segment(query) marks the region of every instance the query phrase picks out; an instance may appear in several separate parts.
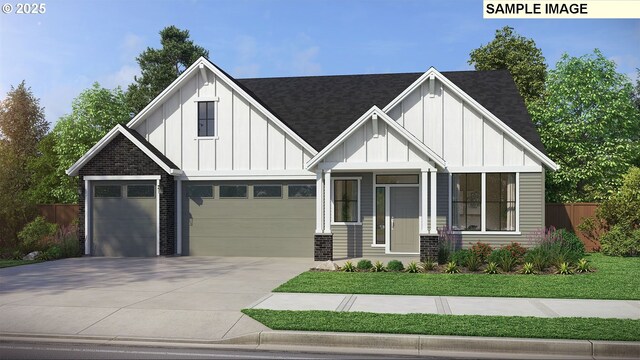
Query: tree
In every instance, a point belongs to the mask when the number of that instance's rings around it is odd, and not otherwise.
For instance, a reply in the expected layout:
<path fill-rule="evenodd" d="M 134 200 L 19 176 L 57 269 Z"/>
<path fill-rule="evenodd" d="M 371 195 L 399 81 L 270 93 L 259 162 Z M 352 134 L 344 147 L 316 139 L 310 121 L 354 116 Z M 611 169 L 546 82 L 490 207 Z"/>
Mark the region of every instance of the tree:
<path fill-rule="evenodd" d="M 67 176 L 65 171 L 81 157 L 118 123 L 126 123 L 129 119 L 130 108 L 126 101 L 124 92 L 118 87 L 112 90 L 100 87 L 99 83 L 94 83 L 93 87 L 84 91 L 73 101 L 71 114 L 61 117 L 53 130 L 55 140 L 53 148 L 58 158 L 57 172 L 58 184 L 52 191 L 57 202 L 68 203 L 77 203 L 77 180 Z"/>
<path fill-rule="evenodd" d="M 60 185 L 60 178 L 58 174 L 59 159 L 55 151 L 55 134 L 52 132 L 44 136 L 37 145 L 37 156 L 31 158 L 27 165 L 27 168 L 33 180 L 31 185 L 26 192 L 26 196 L 32 204 L 50 204 L 62 202 L 54 194 L 54 190 Z"/>
<path fill-rule="evenodd" d="M 574 57 L 564 54 L 547 78 L 545 96 L 532 103 L 529 109 L 540 133 L 542 141 L 551 158 L 560 165 L 560 170 L 553 172 L 547 172 L 547 200 L 555 202 L 600 201 L 605 199 L 621 185 L 622 177 L 631 166 L 640 148 L 640 113 L 632 101 L 632 84 L 626 76 L 616 72 L 616 65 L 596 49 L 594 53 L 580 57 Z"/>
<path fill-rule="evenodd" d="M 506 26 L 501 29 L 497 30 L 495 37 L 491 42 L 472 51 L 468 63 L 474 66 L 476 70 L 509 70 L 521 95 L 527 105 L 542 96 L 547 69 L 542 51 L 536 45 L 535 41 L 517 34 L 512 27 Z"/>
<path fill-rule="evenodd" d="M 141 70 L 141 76 L 135 78 L 135 83 L 129 86 L 127 92 L 127 100 L 131 107 L 133 112 L 137 113 L 141 110 L 154 98 L 176 79 L 183 71 L 201 56 L 208 57 L 208 51 L 189 40 L 189 30 L 181 30 L 174 26 L 169 26 L 160 31 L 162 49 L 155 49 L 149 47 L 136 58 Z"/>
<path fill-rule="evenodd" d="M 37 155 L 36 145 L 49 129 L 44 116 L 44 108 L 40 107 L 39 101 L 23 81 L 16 88 L 12 86 L 5 99 L 0 102 L 0 190 L 0 234 L 0 243 L 9 244 L 15 243 L 17 233 L 31 218 L 34 213 L 35 208 L 28 200 L 25 194 L 31 183 L 32 179 L 27 169 L 28 162 Z"/>
<path fill-rule="evenodd" d="M 636 81 L 635 87 L 633 93 L 633 100 L 635 105 L 638 110 L 640 110 L 640 68 L 637 68 Z"/>

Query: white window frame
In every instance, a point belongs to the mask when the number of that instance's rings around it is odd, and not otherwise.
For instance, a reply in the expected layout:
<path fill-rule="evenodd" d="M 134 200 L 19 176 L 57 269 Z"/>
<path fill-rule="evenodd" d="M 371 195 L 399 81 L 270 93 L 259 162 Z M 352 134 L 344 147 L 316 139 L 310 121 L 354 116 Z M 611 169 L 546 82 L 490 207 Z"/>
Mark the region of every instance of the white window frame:
<path fill-rule="evenodd" d="M 332 176 L 330 185 L 331 189 L 331 197 L 330 195 L 331 203 L 331 225 L 362 225 L 361 210 L 361 177 L 337 177 Z M 336 180 L 357 180 L 357 193 L 358 197 L 357 202 L 357 217 L 358 221 L 354 222 L 335 222 L 335 213 L 334 184 Z"/>
<path fill-rule="evenodd" d="M 464 235 L 480 234 L 485 235 L 521 235 L 520 226 L 520 172 L 515 172 L 516 192 L 516 225 L 515 230 L 493 231 L 486 231 L 486 176 L 487 172 L 481 172 L 481 231 L 453 230 L 457 233 Z M 475 173 L 473 172 L 455 171 L 457 172 L 450 172 L 448 177 L 449 185 L 449 199 L 448 203 L 449 207 L 448 216 L 448 226 L 451 227 L 453 214 L 452 201 L 452 191 L 453 193 L 452 184 L 452 176 L 455 174 L 470 173 Z M 511 171 L 497 171 L 489 173 L 515 173 Z"/>
<path fill-rule="evenodd" d="M 219 97 L 200 97 L 194 100 L 195 114 L 196 114 L 195 119 L 196 124 L 195 129 L 195 139 L 201 140 L 205 140 L 209 139 L 211 140 L 215 140 L 219 139 L 218 127 L 219 117 L 218 107 L 219 101 Z M 199 111 L 198 107 L 201 102 L 214 102 L 214 136 L 199 136 L 198 132 L 199 128 L 199 121 L 198 117 L 199 115 Z"/>

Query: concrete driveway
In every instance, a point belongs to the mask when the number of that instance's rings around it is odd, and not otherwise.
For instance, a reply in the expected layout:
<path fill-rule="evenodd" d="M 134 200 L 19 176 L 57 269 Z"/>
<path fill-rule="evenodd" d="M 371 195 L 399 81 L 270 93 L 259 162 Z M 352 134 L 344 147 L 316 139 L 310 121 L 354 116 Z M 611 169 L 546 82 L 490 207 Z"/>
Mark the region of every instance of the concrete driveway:
<path fill-rule="evenodd" d="M 273 288 L 314 265 L 312 259 L 278 258 L 189 257 L 152 258 L 95 258 L 85 257 L 0 269 L 0 333 L 13 333 L 98 336 L 139 338 L 162 338 L 200 340 L 226 339 L 266 329 L 263 325 L 243 315 L 239 310 L 248 307 L 270 293 Z"/>

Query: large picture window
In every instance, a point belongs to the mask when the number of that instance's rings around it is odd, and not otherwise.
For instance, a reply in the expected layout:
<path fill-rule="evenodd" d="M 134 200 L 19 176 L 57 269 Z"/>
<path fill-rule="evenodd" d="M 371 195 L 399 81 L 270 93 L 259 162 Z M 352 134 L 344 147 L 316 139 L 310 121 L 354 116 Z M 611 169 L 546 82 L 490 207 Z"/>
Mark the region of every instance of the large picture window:
<path fill-rule="evenodd" d="M 211 137 L 215 136 L 215 102 L 211 101 L 204 102 L 198 102 L 198 137 Z"/>
<path fill-rule="evenodd" d="M 334 182 L 334 222 L 359 222 L 358 215 L 359 211 L 358 196 L 359 189 L 358 188 L 358 180 L 353 179 L 336 179 Z"/>
<path fill-rule="evenodd" d="M 516 231 L 516 177 L 515 173 L 488 173 L 486 176 L 486 231 Z"/>
<path fill-rule="evenodd" d="M 481 231 L 481 220 L 482 216 L 481 211 L 481 190 L 482 186 L 481 181 L 481 174 L 477 173 L 471 173 L 467 174 L 452 174 L 452 227 L 457 230 L 476 231 Z"/>

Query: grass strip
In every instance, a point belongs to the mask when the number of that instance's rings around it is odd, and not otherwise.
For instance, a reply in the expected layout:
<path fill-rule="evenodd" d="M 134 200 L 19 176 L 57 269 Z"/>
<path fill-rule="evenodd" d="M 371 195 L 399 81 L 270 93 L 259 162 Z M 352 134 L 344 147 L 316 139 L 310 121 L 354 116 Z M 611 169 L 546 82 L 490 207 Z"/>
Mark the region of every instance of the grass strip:
<path fill-rule="evenodd" d="M 346 332 L 439 335 L 559 339 L 603 340 L 616 341 L 640 341 L 640 320 L 589 318 L 550 318 L 464 315 L 414 314 L 386 314 L 355 312 L 311 311 L 283 311 L 260 309 L 244 309 L 242 312 L 272 329 L 279 330 Z"/>
<path fill-rule="evenodd" d="M 613 299 L 636 300 L 640 299 L 640 258 L 632 258 L 610 257 L 599 254 L 593 254 L 586 256 L 598 271 L 592 273 L 572 275 L 511 275 L 501 274 L 491 275 L 482 273 L 462 274 L 429 273 L 423 274 L 399 273 L 381 273 L 359 272 L 355 273 L 333 272 L 305 272 L 276 288 L 274 292 L 370 294 L 405 295 L 510 297 L 601 299 Z"/>
<path fill-rule="evenodd" d="M 33 260 L 0 260 L 0 268 L 4 268 L 17 266 L 31 264 L 36 263 L 41 261 Z"/>

